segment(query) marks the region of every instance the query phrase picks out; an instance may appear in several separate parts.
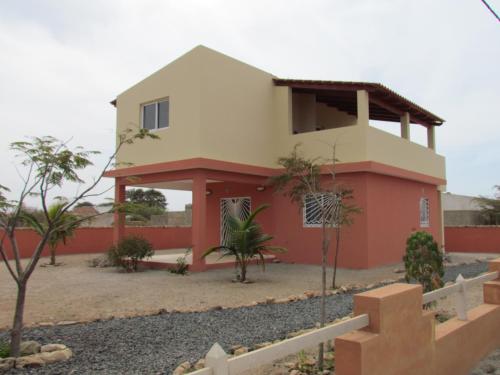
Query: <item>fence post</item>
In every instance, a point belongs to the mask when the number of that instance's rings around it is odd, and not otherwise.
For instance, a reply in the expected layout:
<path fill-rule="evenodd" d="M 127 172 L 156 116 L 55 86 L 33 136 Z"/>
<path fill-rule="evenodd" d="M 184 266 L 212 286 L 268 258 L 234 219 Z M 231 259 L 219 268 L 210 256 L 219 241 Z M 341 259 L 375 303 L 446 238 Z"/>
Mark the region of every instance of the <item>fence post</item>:
<path fill-rule="evenodd" d="M 500 258 L 495 259 L 489 262 L 489 272 L 499 272 L 498 278 L 492 281 L 483 284 L 484 302 L 488 304 L 500 305 Z"/>
<path fill-rule="evenodd" d="M 466 321 L 468 320 L 467 315 L 466 294 L 465 284 L 463 276 L 459 274 L 456 279 L 456 282 L 460 287 L 459 291 L 456 293 L 455 300 L 456 307 L 457 317 L 459 320 Z"/>
<path fill-rule="evenodd" d="M 212 375 L 229 375 L 228 359 L 227 355 L 221 346 L 217 343 L 215 343 L 208 352 L 205 358 L 205 366 L 212 370 Z"/>

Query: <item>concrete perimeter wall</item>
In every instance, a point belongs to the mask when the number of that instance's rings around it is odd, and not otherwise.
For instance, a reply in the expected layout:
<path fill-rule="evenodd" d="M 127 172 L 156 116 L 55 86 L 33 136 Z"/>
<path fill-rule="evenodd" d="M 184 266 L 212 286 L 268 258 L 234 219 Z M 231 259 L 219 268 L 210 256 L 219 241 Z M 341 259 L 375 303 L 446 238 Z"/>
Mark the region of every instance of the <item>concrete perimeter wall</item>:
<path fill-rule="evenodd" d="M 455 227 L 444 227 L 445 237 L 445 246 L 447 252 L 466 252 L 489 253 L 500 253 L 500 226 L 459 226 Z"/>
<path fill-rule="evenodd" d="M 57 254 L 61 255 L 95 253 L 105 253 L 113 243 L 113 228 L 109 227 L 103 227 L 101 228 L 81 228 L 77 229 L 73 237 L 70 238 L 65 245 L 61 244 L 57 249 Z M 191 246 L 191 227 L 126 227 L 125 235 L 139 235 L 144 237 L 152 243 L 154 249 L 186 248 Z M 21 253 L 21 257 L 25 258 L 30 257 L 38 243 L 40 238 L 33 230 L 22 228 L 17 230 L 16 236 Z M 12 253 L 10 247 L 7 242 L 7 255 L 12 260 Z M 50 255 L 47 247 L 42 254 L 43 256 Z M 0 231 L 0 237 L 4 233 Z"/>

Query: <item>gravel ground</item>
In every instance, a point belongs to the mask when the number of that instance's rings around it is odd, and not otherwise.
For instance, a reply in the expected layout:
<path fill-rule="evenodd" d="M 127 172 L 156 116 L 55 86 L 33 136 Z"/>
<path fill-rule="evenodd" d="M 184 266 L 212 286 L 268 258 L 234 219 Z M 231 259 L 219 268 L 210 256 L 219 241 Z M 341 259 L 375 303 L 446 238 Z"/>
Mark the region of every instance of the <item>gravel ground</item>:
<path fill-rule="evenodd" d="M 58 257 L 58 261 L 63 262 L 64 266 L 54 267 L 38 267 L 29 280 L 24 321 L 26 325 L 44 322 L 77 321 L 137 316 L 157 313 L 160 309 L 184 311 L 203 310 L 213 306 L 233 307 L 248 305 L 255 301 L 263 301 L 269 296 L 279 299 L 302 294 L 308 290 L 320 290 L 320 267 L 315 265 L 275 264 L 266 265 L 266 273 L 257 266 L 249 267 L 248 278 L 256 283 L 250 284 L 231 283 L 235 273 L 234 268 L 214 270 L 182 276 L 172 274 L 166 271 L 149 271 L 133 273 L 118 272 L 115 268 L 89 268 L 85 261 L 97 255 L 93 255 L 75 255 Z M 395 268 L 402 268 L 401 264 L 367 270 L 356 270 L 338 269 L 338 284 L 343 285 L 355 283 L 368 284 L 390 278 L 394 279 L 401 276 L 393 272 Z M 4 265 L 0 265 L 0 329 L 11 326 L 15 306 L 16 286 Z M 332 278 L 330 269 L 328 279 Z M 41 264 L 48 261 L 43 259 Z"/>
<path fill-rule="evenodd" d="M 180 363 L 187 360 L 193 362 L 204 356 L 214 342 L 218 342 L 228 351 L 232 345 L 240 344 L 250 347 L 259 343 L 285 338 L 287 333 L 314 326 L 318 320 L 319 298 L 312 299 L 283 304 L 259 305 L 255 306 L 194 313 L 168 313 L 161 315 L 126 318 L 82 324 L 26 329 L 24 339 L 33 339 L 43 343 L 63 342 L 72 349 L 75 355 L 68 361 L 43 368 L 10 373 L 64 374 L 169 374 Z M 342 294 L 327 297 L 327 314 L 330 321 L 349 314 L 352 308 L 352 294 Z M 469 265 L 464 265 L 448 268 L 446 278 L 454 279 L 459 272 L 466 277 L 472 277 L 486 270 L 486 263 L 474 263 Z M 7 332 L 0 332 L 0 340 L 6 339 Z"/>
<path fill-rule="evenodd" d="M 500 375 L 500 348 L 491 353 L 491 354 L 480 362 L 473 371 L 470 375 Z"/>
<path fill-rule="evenodd" d="M 445 282 L 452 281 L 454 282 L 458 275 L 461 274 L 465 278 L 469 278 L 474 277 L 488 270 L 488 264 L 485 262 L 476 262 L 465 265 L 462 265 L 450 267 L 445 268 L 445 274 L 443 279 Z"/>
<path fill-rule="evenodd" d="M 319 298 L 284 304 L 274 304 L 196 313 L 169 313 L 162 315 L 121 319 L 68 326 L 59 326 L 26 330 L 26 337 L 44 343 L 63 342 L 71 348 L 75 355 L 71 360 L 46 367 L 20 373 L 55 374 L 68 374 L 73 370 L 75 374 L 168 374 L 180 363 L 187 360 L 193 362 L 204 356 L 214 342 L 218 342 L 228 351 L 232 345 L 240 344 L 249 346 L 268 341 L 285 338 L 287 333 L 314 326 L 317 320 L 319 308 Z M 327 312 L 329 321 L 350 314 L 352 307 L 352 295 L 346 294 L 328 298 Z"/>

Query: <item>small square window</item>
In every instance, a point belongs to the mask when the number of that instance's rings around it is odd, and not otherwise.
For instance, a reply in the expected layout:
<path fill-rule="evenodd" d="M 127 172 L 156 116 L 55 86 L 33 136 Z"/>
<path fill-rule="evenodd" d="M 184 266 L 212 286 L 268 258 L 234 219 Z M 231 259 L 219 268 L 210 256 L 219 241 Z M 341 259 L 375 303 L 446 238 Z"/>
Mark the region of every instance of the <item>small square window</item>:
<path fill-rule="evenodd" d="M 429 227 L 430 225 L 430 206 L 429 199 L 427 198 L 421 198 L 420 201 L 420 226 L 423 227 Z"/>
<path fill-rule="evenodd" d="M 142 126 L 144 129 L 153 130 L 163 128 L 167 128 L 169 125 L 169 100 L 163 100 L 156 102 L 152 103 L 142 106 Z"/>

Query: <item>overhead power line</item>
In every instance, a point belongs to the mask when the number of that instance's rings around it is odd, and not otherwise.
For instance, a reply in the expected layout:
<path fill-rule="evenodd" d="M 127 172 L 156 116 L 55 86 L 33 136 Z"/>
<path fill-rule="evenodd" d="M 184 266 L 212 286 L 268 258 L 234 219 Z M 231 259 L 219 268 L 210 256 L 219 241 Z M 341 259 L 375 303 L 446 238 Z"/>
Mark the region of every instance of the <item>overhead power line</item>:
<path fill-rule="evenodd" d="M 481 0 L 482 2 L 495 17 L 497 20 L 498 21 L 500 22 L 500 18 L 499 16 L 492 8 L 487 2 L 486 0 Z"/>

